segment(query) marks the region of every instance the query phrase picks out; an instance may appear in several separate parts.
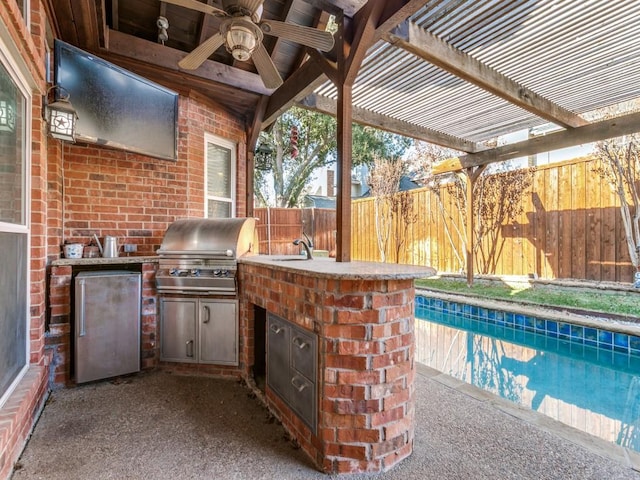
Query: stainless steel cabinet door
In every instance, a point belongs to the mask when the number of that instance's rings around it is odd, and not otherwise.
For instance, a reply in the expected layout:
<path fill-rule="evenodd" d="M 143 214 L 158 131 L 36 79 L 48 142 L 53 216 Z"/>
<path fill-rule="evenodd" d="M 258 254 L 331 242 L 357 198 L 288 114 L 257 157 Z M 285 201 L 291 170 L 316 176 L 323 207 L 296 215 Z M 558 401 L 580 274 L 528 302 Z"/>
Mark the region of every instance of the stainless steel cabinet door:
<path fill-rule="evenodd" d="M 291 363 L 294 368 L 312 382 L 316 383 L 315 372 L 317 371 L 316 366 L 316 342 L 313 336 L 302 332 L 299 328 L 293 328 L 291 335 Z"/>
<path fill-rule="evenodd" d="M 201 300 L 199 312 L 199 341 L 200 363 L 211 363 L 227 365 L 238 365 L 238 332 L 237 328 L 238 322 L 238 300 Z"/>
<path fill-rule="evenodd" d="M 168 297 L 162 298 L 160 303 L 162 320 L 161 329 L 161 360 L 180 362 L 191 362 L 196 363 L 198 356 L 196 340 L 196 329 L 197 307 L 198 303 L 196 299 L 181 299 Z"/>
<path fill-rule="evenodd" d="M 140 311 L 141 277 L 139 273 L 112 271 L 102 272 L 80 272 L 75 279 L 75 375 L 77 383 L 81 383 L 139 371 L 140 367 Z"/>
<path fill-rule="evenodd" d="M 290 334 L 290 328 L 284 321 L 269 313 L 267 328 L 267 383 L 269 387 L 279 394 L 281 398 L 288 402 L 290 395 L 290 354 L 289 350 Z"/>
<path fill-rule="evenodd" d="M 315 428 L 317 411 L 316 404 L 316 391 L 314 383 L 313 383 L 303 376 L 294 371 L 290 381 L 291 391 L 290 406 L 315 433 Z"/>

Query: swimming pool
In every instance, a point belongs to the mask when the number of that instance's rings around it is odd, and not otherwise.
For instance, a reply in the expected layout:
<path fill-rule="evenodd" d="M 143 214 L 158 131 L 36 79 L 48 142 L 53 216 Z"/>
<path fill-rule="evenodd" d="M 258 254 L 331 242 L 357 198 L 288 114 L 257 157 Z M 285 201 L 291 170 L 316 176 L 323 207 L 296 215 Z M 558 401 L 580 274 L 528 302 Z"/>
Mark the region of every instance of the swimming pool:
<path fill-rule="evenodd" d="M 624 331 L 612 332 L 591 324 L 585 325 L 480 307 L 448 300 L 417 295 L 415 304 L 416 324 L 416 361 L 514 402 L 542 413 L 588 433 L 636 451 L 640 451 L 640 336 Z"/>

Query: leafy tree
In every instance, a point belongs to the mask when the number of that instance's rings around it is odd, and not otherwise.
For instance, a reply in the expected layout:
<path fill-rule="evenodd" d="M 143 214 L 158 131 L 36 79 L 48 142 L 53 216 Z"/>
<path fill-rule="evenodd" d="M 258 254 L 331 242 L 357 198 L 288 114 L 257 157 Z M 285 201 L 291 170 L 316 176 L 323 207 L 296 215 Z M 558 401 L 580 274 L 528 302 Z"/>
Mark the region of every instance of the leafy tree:
<path fill-rule="evenodd" d="M 268 132 L 261 132 L 255 156 L 255 193 L 259 204 L 267 206 L 290 207 L 299 206 L 301 199 L 313 177 L 314 172 L 319 168 L 331 165 L 336 159 L 337 140 L 336 135 L 336 121 L 333 117 L 312 111 L 294 107 L 279 117 Z M 372 128 L 354 124 L 353 129 L 352 164 L 356 166 L 363 164 L 371 165 L 376 157 L 392 158 L 401 156 L 405 150 L 412 143 L 410 139 Z"/>

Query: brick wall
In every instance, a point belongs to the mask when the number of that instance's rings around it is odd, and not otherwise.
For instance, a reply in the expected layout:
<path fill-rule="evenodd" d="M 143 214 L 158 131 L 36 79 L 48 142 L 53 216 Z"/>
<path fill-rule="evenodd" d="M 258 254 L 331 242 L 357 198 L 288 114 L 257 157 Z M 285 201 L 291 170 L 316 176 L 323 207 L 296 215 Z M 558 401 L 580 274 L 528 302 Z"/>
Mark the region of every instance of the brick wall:
<path fill-rule="evenodd" d="M 246 169 L 243 124 L 222 111 L 220 107 L 198 96 L 179 98 L 179 123 L 178 160 L 174 162 L 122 151 L 83 144 L 72 144 L 49 141 L 48 222 L 48 255 L 50 261 L 60 258 L 62 241 L 88 243 L 94 234 L 101 238 L 107 235 L 116 235 L 121 243 L 137 244 L 137 256 L 154 255 L 169 224 L 179 218 L 204 216 L 204 143 L 206 132 L 238 143 L 236 214 L 243 217 L 246 213 L 245 184 Z M 55 388 L 70 384 L 71 319 L 70 294 L 72 272 L 69 266 L 51 267 L 49 290 L 49 331 L 47 335 L 47 347 L 52 353 L 51 385 Z M 158 308 L 155 287 L 155 263 L 143 263 L 142 336 L 142 368 L 158 366 Z M 172 365 L 172 369 L 238 376 L 238 369 L 207 365 Z"/>
<path fill-rule="evenodd" d="M 42 3 L 37 0 L 30 1 L 30 11 L 31 24 L 27 27 L 15 0 L 0 1 L 0 21 L 10 40 L 5 39 L 20 56 L 14 61 L 31 84 L 32 102 L 26 107 L 31 114 L 31 124 L 26 126 L 31 132 L 30 152 L 30 192 L 32 200 L 29 221 L 31 235 L 30 256 L 30 295 L 29 328 L 30 353 L 28 370 L 0 410 L 0 479 L 8 478 L 14 464 L 22 450 L 37 417 L 46 399 L 49 357 L 45 353 L 46 276 L 47 250 L 47 180 L 48 176 L 46 144 L 47 140 L 41 113 L 41 95 L 45 90 L 44 60 L 45 50 L 45 15 Z"/>
<path fill-rule="evenodd" d="M 254 305 L 259 306 L 306 329 L 318 333 L 318 427 L 316 436 L 267 386 L 266 396 L 269 406 L 275 411 L 285 427 L 319 468 L 328 473 L 378 472 L 388 470 L 412 453 L 414 429 L 414 324 L 413 309 L 414 289 L 412 280 L 358 280 L 319 278 L 307 273 L 281 270 L 252 264 L 241 264 L 239 274 L 241 293 L 241 324 L 249 336 L 241 353 L 247 366 L 253 364 Z"/>
<path fill-rule="evenodd" d="M 101 238 L 107 235 L 118 236 L 120 245 L 125 242 L 137 245 L 137 255 L 154 255 L 169 224 L 179 218 L 204 216 L 204 133 L 210 133 L 237 143 L 237 216 L 244 216 L 246 212 L 245 186 L 246 166 L 244 123 L 226 113 L 219 107 L 200 97 L 179 97 L 178 161 L 168 161 L 133 153 L 85 144 L 67 144 L 49 147 L 49 161 L 52 171 L 48 184 L 52 199 L 49 212 L 49 259 L 59 258 L 63 241 L 88 243 L 94 234 Z"/>

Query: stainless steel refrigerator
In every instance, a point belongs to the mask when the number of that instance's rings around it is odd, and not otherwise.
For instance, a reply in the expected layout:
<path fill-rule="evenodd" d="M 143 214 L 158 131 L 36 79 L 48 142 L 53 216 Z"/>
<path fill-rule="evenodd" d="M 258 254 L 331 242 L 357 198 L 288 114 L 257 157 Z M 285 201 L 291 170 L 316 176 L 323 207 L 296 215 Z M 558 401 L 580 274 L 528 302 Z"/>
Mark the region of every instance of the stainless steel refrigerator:
<path fill-rule="evenodd" d="M 78 273 L 75 279 L 75 363 L 75 372 L 76 384 L 140 371 L 140 330 L 141 274 L 136 272 L 118 271 L 92 271 Z"/>

